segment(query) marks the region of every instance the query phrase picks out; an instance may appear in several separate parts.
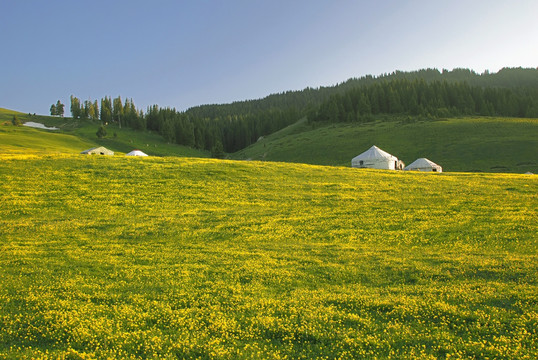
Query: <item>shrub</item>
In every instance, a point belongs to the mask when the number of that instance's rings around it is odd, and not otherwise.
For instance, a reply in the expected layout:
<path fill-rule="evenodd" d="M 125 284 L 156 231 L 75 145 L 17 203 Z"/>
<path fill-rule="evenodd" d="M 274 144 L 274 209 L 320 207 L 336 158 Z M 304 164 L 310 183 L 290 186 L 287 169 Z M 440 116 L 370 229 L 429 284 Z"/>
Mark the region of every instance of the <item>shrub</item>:
<path fill-rule="evenodd" d="M 102 125 L 101 125 L 96 133 L 97 137 L 100 138 L 104 138 L 107 134 L 105 127 Z"/>

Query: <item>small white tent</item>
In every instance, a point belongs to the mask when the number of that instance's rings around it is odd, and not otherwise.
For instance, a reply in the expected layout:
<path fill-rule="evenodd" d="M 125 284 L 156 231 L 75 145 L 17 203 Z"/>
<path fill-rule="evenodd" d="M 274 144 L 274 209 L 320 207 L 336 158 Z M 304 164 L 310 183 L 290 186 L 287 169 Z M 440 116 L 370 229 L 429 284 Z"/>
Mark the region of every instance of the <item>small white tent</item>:
<path fill-rule="evenodd" d="M 95 154 L 102 155 L 114 155 L 114 152 L 104 147 L 95 147 L 81 152 L 81 154 L 91 155 Z"/>
<path fill-rule="evenodd" d="M 386 169 L 393 170 L 400 169 L 402 164 L 398 159 L 398 158 L 382 150 L 375 145 L 366 151 L 353 158 L 351 162 L 352 167 L 357 168 L 363 168 Z"/>
<path fill-rule="evenodd" d="M 439 165 L 425 158 L 419 158 L 409 165 L 404 168 L 404 170 L 409 171 L 415 171 L 436 172 L 442 172 L 442 167 Z"/>
<path fill-rule="evenodd" d="M 149 156 L 143 152 L 139 150 L 132 150 L 132 151 L 126 154 L 126 156 Z"/>

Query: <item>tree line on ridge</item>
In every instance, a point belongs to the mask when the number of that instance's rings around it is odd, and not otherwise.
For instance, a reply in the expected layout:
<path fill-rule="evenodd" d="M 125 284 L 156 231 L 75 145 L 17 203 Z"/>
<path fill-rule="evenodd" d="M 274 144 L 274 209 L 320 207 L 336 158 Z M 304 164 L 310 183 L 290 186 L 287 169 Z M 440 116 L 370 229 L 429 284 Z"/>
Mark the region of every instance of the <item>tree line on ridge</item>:
<path fill-rule="evenodd" d="M 351 79 L 335 86 L 314 88 L 269 95 L 263 99 L 240 101 L 227 104 L 195 106 L 185 111 L 179 111 L 174 108 L 162 108 L 157 105 L 150 106 L 145 113 L 136 108 L 132 99 L 126 99 L 106 97 L 98 101 L 83 101 L 71 95 L 71 109 L 72 118 L 99 120 L 102 124 L 113 123 L 138 130 L 148 130 L 158 132 L 168 142 L 215 152 L 221 149 L 229 153 L 243 149 L 259 139 L 294 123 L 301 118 L 307 117 L 309 122 L 361 122 L 368 121 L 378 114 L 398 114 L 433 118 L 468 115 L 526 117 L 538 117 L 538 69 L 507 68 L 495 73 L 486 72 L 479 74 L 467 69 L 442 70 L 427 69 L 411 72 L 398 71 L 376 77 L 370 75 Z"/>
<path fill-rule="evenodd" d="M 371 115 L 384 114 L 397 114 L 432 117 L 475 116 L 538 117 L 538 93 L 535 89 L 527 88 L 521 88 L 515 89 L 473 86 L 465 82 L 458 82 L 436 81 L 428 83 L 422 79 L 409 80 L 405 79 L 378 82 L 368 86 L 349 90 L 342 94 L 333 95 L 316 109 L 308 114 L 308 121 L 313 122 L 363 122 L 371 119 Z"/>

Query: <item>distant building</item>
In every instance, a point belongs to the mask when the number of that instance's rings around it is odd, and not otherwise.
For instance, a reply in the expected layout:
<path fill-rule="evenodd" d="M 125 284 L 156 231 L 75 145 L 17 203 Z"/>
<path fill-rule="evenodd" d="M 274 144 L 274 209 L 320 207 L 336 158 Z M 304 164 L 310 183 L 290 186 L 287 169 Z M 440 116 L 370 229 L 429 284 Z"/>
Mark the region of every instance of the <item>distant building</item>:
<path fill-rule="evenodd" d="M 114 155 L 114 152 L 104 147 L 95 147 L 97 148 L 92 148 L 81 152 L 81 154 L 94 155 L 94 154 L 99 155 Z"/>
<path fill-rule="evenodd" d="M 132 150 L 132 151 L 126 154 L 126 156 L 149 156 L 143 152 L 139 150 Z"/>
<path fill-rule="evenodd" d="M 442 172 L 442 167 L 439 165 L 425 158 L 419 158 L 409 165 L 404 168 L 404 170 L 409 171 L 414 171 L 435 172 Z"/>
<path fill-rule="evenodd" d="M 375 145 L 366 151 L 353 158 L 351 162 L 351 166 L 355 168 L 368 168 L 379 169 L 398 170 L 402 170 L 404 166 L 403 162 L 396 157 L 382 150 Z"/>

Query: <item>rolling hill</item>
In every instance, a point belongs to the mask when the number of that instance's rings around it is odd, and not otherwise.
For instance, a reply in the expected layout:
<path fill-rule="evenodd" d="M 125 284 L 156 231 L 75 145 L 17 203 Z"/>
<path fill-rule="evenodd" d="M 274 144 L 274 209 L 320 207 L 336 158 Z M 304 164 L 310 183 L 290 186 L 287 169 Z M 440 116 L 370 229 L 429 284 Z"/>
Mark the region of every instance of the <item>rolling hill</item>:
<path fill-rule="evenodd" d="M 249 159 L 292 162 L 348 167 L 351 158 L 374 144 L 410 163 L 419 157 L 426 157 L 441 164 L 446 171 L 518 172 L 538 172 L 536 153 L 538 134 L 536 115 L 538 111 L 538 68 L 504 68 L 498 72 L 478 74 L 468 69 L 439 70 L 427 69 L 353 78 L 334 86 L 291 91 L 270 95 L 262 99 L 239 101 L 228 104 L 195 106 L 183 112 L 153 105 L 144 113 L 135 108 L 132 99 L 123 104 L 120 97 L 114 99 L 115 107 L 119 103 L 124 112 L 123 129 L 118 128 L 119 115 L 112 115 L 112 100 L 106 97 L 101 102 L 101 110 L 105 106 L 108 135 L 100 140 L 95 135 L 100 121 L 89 121 L 90 108 L 79 107 L 85 102 L 75 97 L 75 119 L 31 115 L 0 109 L 1 138 L 0 151 L 25 151 L 77 153 L 90 146 L 104 145 L 121 154 L 138 147 L 151 155 L 208 157 L 212 154 L 218 157 L 227 151 L 230 159 Z M 41 130 L 9 128 L 11 118 L 16 114 L 24 121 L 33 121 L 61 128 L 57 133 L 47 133 Z"/>
<path fill-rule="evenodd" d="M 442 165 L 445 171 L 511 172 L 515 173 L 538 172 L 538 119 L 475 117 L 414 120 L 410 117 L 386 116 L 375 121 L 364 123 L 308 124 L 305 119 L 280 131 L 263 138 L 247 148 L 230 155 L 231 159 L 245 159 L 304 163 L 337 166 L 350 166 L 351 158 L 372 146 L 376 145 L 401 159 L 408 164 L 420 157 L 425 157 Z"/>
<path fill-rule="evenodd" d="M 11 110 L 0 108 L 0 152 L 53 153 L 78 153 L 91 147 L 104 146 L 116 152 L 125 153 L 137 148 L 141 149 L 150 155 L 159 156 L 177 156 L 208 157 L 210 153 L 175 144 L 168 144 L 160 135 L 147 131 L 138 131 L 127 128 L 120 129 L 116 124 L 110 124 L 107 128 L 107 137 L 100 139 L 95 136 L 99 123 L 86 120 L 25 114 Z M 58 131 L 43 130 L 22 126 L 12 126 L 12 116 L 16 116 L 23 122 L 35 122 L 46 126 L 59 128 Z"/>
<path fill-rule="evenodd" d="M 309 124 L 305 119 L 265 137 L 245 149 L 228 155 L 229 159 L 289 162 L 336 166 L 350 166 L 350 159 L 374 144 L 395 155 L 408 164 L 420 157 L 426 157 L 442 165 L 445 171 L 484 172 L 538 173 L 538 159 L 535 152 L 538 147 L 538 119 L 483 117 L 472 117 L 437 119 L 416 118 L 387 115 L 366 123 Z M 175 144 L 169 144 L 154 132 L 133 130 L 128 128 L 119 129 L 115 124 L 108 125 L 108 136 L 103 139 L 96 138 L 97 123 L 86 120 L 28 115 L 0 108 L 0 152 L 75 153 L 96 146 L 105 146 L 116 152 L 126 153 L 137 147 L 153 156 L 175 156 L 208 157 L 210 153 Z M 16 115 L 23 121 L 32 121 L 60 128 L 58 132 L 11 125 L 12 115 Z"/>

